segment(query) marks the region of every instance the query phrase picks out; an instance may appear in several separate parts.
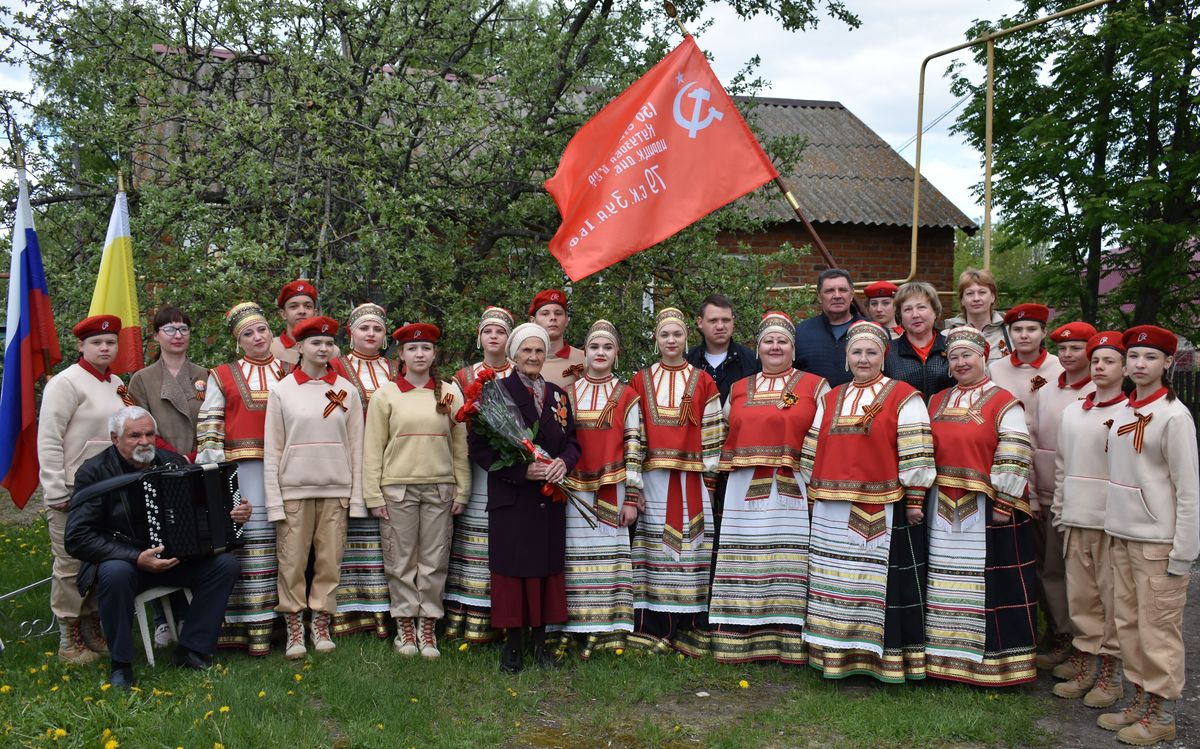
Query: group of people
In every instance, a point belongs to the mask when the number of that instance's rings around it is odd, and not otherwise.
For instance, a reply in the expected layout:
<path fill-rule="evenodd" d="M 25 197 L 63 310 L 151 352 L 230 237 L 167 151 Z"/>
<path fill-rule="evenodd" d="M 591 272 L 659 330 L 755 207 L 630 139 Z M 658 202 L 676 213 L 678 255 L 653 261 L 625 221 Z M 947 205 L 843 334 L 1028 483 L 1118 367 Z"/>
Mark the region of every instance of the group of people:
<path fill-rule="evenodd" d="M 115 685 L 132 684 L 129 610 L 135 592 L 169 578 L 194 593 L 174 662 L 202 668 L 218 643 L 266 655 L 281 619 L 288 659 L 335 649 L 335 635 L 367 629 L 388 637 L 399 655 L 438 658 L 438 635 L 480 643 L 501 639 L 500 669 L 555 665 L 569 649 L 585 660 L 598 650 L 638 647 L 737 662 L 768 660 L 810 665 L 831 679 L 863 673 L 889 683 L 933 677 L 986 686 L 1025 684 L 1043 667 L 1062 679 L 1054 693 L 1105 708 L 1122 699 L 1122 675 L 1135 686 L 1133 702 L 1098 721 L 1132 743 L 1153 743 L 1174 733 L 1171 705 L 1183 689 L 1182 616 L 1190 567 L 1200 551 L 1195 428 L 1167 384 L 1177 337 L 1154 325 L 1103 333 L 1076 321 L 1047 332 L 1050 310 L 1027 303 L 998 314 L 992 274 L 968 269 L 959 280 L 960 316 L 939 332 L 940 300 L 929 283 L 868 285 L 869 321 L 859 314 L 849 273 L 831 268 L 817 281 L 821 313 L 798 324 L 782 311 L 762 315 L 752 350 L 733 342 L 733 305 L 717 294 L 705 299 L 694 320 L 704 340 L 689 350 L 690 319 L 676 307 L 657 311 L 653 333 L 658 360 L 623 383 L 614 375 L 623 336 L 608 320 L 593 322 L 579 350 L 563 341 L 570 319 L 567 295 L 553 288 L 536 294 L 521 325 L 499 306 L 483 309 L 477 329 L 482 359 L 443 381 L 436 368 L 440 330 L 425 322 L 394 330 L 398 359 L 386 359 L 387 313 L 375 303 L 356 306 L 346 322 L 351 351 L 338 353 L 339 321 L 317 314 L 318 291 L 305 279 L 286 284 L 276 301 L 287 330 L 276 338 L 261 307 L 243 301 L 225 316 L 243 357 L 207 371 L 187 360 L 188 317 L 170 306 L 153 319 L 161 357 L 124 386 L 107 369 L 117 346 L 115 321 L 95 316 L 76 325 L 81 360 L 52 379 L 45 392 L 39 445 L 55 560 L 52 605 L 62 627 L 60 657 L 82 663 L 110 651 Z M 183 461 L 236 463 L 244 505 L 234 508 L 246 545 L 221 561 L 178 562 L 134 543 L 119 512 L 91 487 L 108 476 Z M 513 463 L 490 435 L 463 416 L 465 397 L 482 381 L 495 388 L 534 435 L 542 460 Z M 1038 651 L 1039 598 L 1049 629 Z M 102 633 L 88 589 L 98 592 Z"/>

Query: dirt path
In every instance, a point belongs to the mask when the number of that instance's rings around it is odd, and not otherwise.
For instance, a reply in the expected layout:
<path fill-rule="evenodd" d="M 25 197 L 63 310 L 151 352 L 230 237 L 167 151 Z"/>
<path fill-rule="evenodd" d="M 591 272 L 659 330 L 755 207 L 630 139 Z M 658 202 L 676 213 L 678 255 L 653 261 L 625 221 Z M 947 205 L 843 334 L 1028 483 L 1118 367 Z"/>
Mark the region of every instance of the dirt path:
<path fill-rule="evenodd" d="M 1194 567 L 1191 575 L 1187 608 L 1184 615 L 1184 632 L 1187 680 L 1183 697 L 1178 701 L 1176 710 L 1177 738 L 1173 743 L 1157 745 L 1181 749 L 1200 746 L 1200 567 Z M 1067 701 L 1054 697 L 1050 691 L 1055 680 L 1046 673 L 1039 682 L 1039 691 L 1055 708 L 1054 714 L 1043 721 L 1044 727 L 1059 737 L 1055 746 L 1071 749 L 1081 748 L 1092 749 L 1121 746 L 1114 734 L 1099 728 L 1094 721 L 1102 711 L 1086 708 L 1080 701 Z M 1126 686 L 1126 697 L 1131 698 L 1133 688 Z"/>

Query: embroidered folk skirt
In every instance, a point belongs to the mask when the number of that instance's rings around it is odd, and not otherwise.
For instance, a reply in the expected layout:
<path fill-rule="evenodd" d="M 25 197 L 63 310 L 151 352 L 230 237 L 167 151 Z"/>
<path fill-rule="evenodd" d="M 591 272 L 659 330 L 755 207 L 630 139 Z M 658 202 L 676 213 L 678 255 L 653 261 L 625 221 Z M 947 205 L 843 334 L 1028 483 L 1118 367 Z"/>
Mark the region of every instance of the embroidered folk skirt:
<path fill-rule="evenodd" d="M 633 536 L 634 632 L 629 639 L 630 644 L 660 652 L 675 650 L 695 658 L 708 652 L 707 611 L 712 554 L 713 519 L 709 494 L 702 481 L 689 482 L 683 472 L 664 469 L 656 469 L 643 474 L 643 497 L 645 509 L 639 519 Z M 669 491 L 682 490 L 685 509 L 692 498 L 687 494 L 693 482 L 702 504 L 702 513 L 695 524 L 685 522 L 684 536 L 678 553 L 664 540 Z"/>
<path fill-rule="evenodd" d="M 803 489 L 790 471 L 752 468 L 740 468 L 727 476 L 723 517 L 716 556 L 708 619 L 711 633 L 711 650 L 716 660 L 733 663 L 763 660 L 797 664 L 808 662 L 802 632 L 807 608 L 810 523 L 807 500 Z"/>
<path fill-rule="evenodd" d="M 490 620 L 491 598 L 490 594 L 491 576 L 488 559 L 487 472 L 477 465 L 472 465 L 472 491 L 467 505 L 462 513 L 454 518 L 454 527 L 445 594 L 445 637 L 453 639 L 464 639 L 469 642 L 486 643 L 498 639 L 500 633 L 492 627 Z"/>
<path fill-rule="evenodd" d="M 903 504 L 885 504 L 886 532 L 868 541 L 858 532 L 851 518 L 852 502 L 817 501 L 813 510 L 808 611 L 804 636 L 809 646 L 809 664 L 828 678 L 839 678 L 864 673 L 889 684 L 924 678 L 926 671 L 924 649 L 924 592 L 926 576 L 925 524 L 908 525 Z"/>
<path fill-rule="evenodd" d="M 1035 650 L 1037 618 L 1037 589 L 1031 518 L 1019 512 L 1012 522 L 996 525 L 991 520 L 992 505 L 985 495 L 976 493 L 976 505 L 965 504 L 941 514 L 935 498 L 926 514 L 930 525 L 928 605 L 926 625 L 929 676 L 984 686 L 1008 686 L 1036 681 Z"/>
<path fill-rule="evenodd" d="M 243 526 L 244 547 L 236 551 L 240 564 L 240 574 L 229 597 L 223 626 L 218 641 L 219 647 L 245 649 L 250 655 L 259 656 L 268 654 L 275 622 L 279 616 L 274 609 L 278 602 L 277 587 L 277 564 L 275 523 L 267 520 L 263 464 L 261 460 L 238 460 L 238 477 L 242 500 L 250 503 L 252 507 L 251 519 Z"/>
<path fill-rule="evenodd" d="M 374 631 L 381 639 L 389 636 L 387 622 L 390 603 L 384 565 L 379 523 L 377 517 L 349 518 L 338 587 L 336 591 L 337 611 L 334 618 L 333 631 L 338 635 L 364 631 Z"/>
<path fill-rule="evenodd" d="M 563 642 L 576 641 L 581 658 L 586 659 L 597 650 L 625 648 L 628 634 L 633 631 L 633 593 L 630 533 L 628 528 L 611 526 L 602 522 L 593 514 L 571 502 L 566 509 L 566 547 L 565 578 L 568 619 L 564 626 L 549 628 L 563 631 Z M 575 491 L 585 507 L 594 506 L 595 492 Z M 625 499 L 624 483 L 616 485 L 618 516 Z"/>

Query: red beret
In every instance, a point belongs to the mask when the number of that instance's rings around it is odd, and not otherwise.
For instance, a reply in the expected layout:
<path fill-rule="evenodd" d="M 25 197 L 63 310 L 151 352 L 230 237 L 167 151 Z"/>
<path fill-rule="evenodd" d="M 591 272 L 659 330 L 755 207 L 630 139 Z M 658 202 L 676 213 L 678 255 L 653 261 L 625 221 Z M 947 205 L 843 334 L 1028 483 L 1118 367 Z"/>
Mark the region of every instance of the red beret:
<path fill-rule="evenodd" d="M 1160 350 L 1169 356 L 1173 356 L 1177 349 L 1178 340 L 1176 336 L 1170 331 L 1160 327 L 1151 325 L 1142 325 L 1131 328 L 1124 333 L 1123 339 L 1126 349 L 1137 347 L 1148 347 Z"/>
<path fill-rule="evenodd" d="M 326 336 L 333 337 L 337 335 L 339 328 L 339 323 L 329 317 L 321 316 L 305 319 L 294 325 L 293 336 L 297 341 L 316 336 Z"/>
<path fill-rule="evenodd" d="M 1095 351 L 1100 348 L 1111 348 L 1125 354 L 1125 347 L 1123 341 L 1123 335 L 1121 331 L 1109 330 L 1098 332 L 1089 339 L 1087 345 L 1087 356 L 1090 358 Z"/>
<path fill-rule="evenodd" d="M 122 327 L 120 318 L 114 315 L 94 315 L 86 318 L 75 325 L 72 329 L 73 334 L 81 341 L 96 335 L 107 334 L 118 335 Z"/>
<path fill-rule="evenodd" d="M 436 325 L 425 323 L 412 323 L 401 327 L 394 332 L 392 336 L 395 341 L 402 345 L 409 342 L 427 342 L 436 345 L 440 339 L 440 330 Z"/>
<path fill-rule="evenodd" d="M 1056 328 L 1048 337 L 1056 343 L 1073 342 L 1071 341 L 1085 343 L 1097 333 L 1096 329 L 1090 324 L 1083 322 L 1072 322 Z"/>
<path fill-rule="evenodd" d="M 302 279 L 297 279 L 283 286 L 277 298 L 277 306 L 281 309 L 290 298 L 303 295 L 308 296 L 315 302 L 319 296 L 316 288 L 310 281 Z"/>
<path fill-rule="evenodd" d="M 538 309 L 549 304 L 558 304 L 568 311 L 568 301 L 564 292 L 557 289 L 548 289 L 539 292 L 534 298 L 529 307 L 528 311 L 528 315 L 532 317 Z"/>
<path fill-rule="evenodd" d="M 894 297 L 898 289 L 897 285 L 885 280 L 882 280 L 871 283 L 865 288 L 864 293 L 867 298 L 875 298 Z"/>
<path fill-rule="evenodd" d="M 1050 311 L 1048 307 L 1044 305 L 1033 303 L 1024 303 L 1016 306 L 1009 310 L 1005 316 L 1004 323 L 1010 325 L 1017 322 L 1026 321 L 1033 321 L 1042 323 L 1043 325 L 1047 323 L 1050 315 Z"/>

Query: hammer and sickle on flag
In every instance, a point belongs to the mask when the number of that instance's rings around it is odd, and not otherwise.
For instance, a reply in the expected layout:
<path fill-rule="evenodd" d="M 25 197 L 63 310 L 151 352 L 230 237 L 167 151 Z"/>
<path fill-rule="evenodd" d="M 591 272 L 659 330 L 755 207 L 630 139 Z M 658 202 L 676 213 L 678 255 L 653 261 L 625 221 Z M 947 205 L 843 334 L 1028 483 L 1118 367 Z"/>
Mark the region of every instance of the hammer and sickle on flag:
<path fill-rule="evenodd" d="M 583 125 L 567 145 L 554 176 L 544 183 L 562 215 L 562 223 L 548 246 L 569 277 L 576 281 L 665 240 L 714 211 L 777 177 L 778 173 L 717 78 L 694 39 L 688 35 L 673 51 Z"/>

